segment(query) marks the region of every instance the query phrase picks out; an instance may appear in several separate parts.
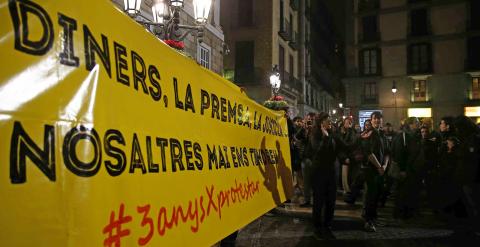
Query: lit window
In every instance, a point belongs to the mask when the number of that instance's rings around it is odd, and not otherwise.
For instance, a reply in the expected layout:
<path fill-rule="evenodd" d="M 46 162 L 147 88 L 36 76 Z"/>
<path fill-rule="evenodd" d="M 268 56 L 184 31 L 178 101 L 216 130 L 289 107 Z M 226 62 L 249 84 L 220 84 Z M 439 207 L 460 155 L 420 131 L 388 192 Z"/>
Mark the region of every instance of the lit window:
<path fill-rule="evenodd" d="M 427 97 L 427 93 L 426 80 L 415 80 L 413 83 L 413 101 L 416 102 L 423 102 L 428 101 Z"/>
<path fill-rule="evenodd" d="M 197 61 L 204 67 L 208 69 L 210 69 L 210 56 L 211 48 L 206 45 L 203 43 L 198 45 L 197 57 Z"/>
<path fill-rule="evenodd" d="M 480 100 L 480 77 L 473 77 L 472 80 L 472 99 L 478 100 L 479 98 Z"/>

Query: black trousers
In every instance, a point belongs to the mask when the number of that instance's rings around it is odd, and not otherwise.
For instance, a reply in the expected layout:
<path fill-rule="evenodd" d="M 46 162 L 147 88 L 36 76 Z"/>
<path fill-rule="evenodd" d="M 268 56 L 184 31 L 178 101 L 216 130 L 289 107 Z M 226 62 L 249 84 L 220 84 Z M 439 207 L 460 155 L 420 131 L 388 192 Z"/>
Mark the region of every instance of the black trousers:
<path fill-rule="evenodd" d="M 366 168 L 357 168 L 357 169 L 354 175 L 353 176 L 353 180 L 350 186 L 351 192 L 351 193 L 346 199 L 354 203 L 359 196 L 361 191 L 364 187 L 365 181 L 365 172 Z"/>
<path fill-rule="evenodd" d="M 364 200 L 364 209 L 363 216 L 366 221 L 374 220 L 377 216 L 377 211 L 379 199 L 381 194 L 383 190 L 383 177 L 379 175 L 378 171 L 372 168 L 364 170 L 365 176 L 366 190 Z"/>
<path fill-rule="evenodd" d="M 335 170 L 329 171 L 324 171 L 316 170 L 313 174 L 313 179 L 312 183 L 313 191 L 313 223 L 316 228 L 326 227 L 330 227 L 332 223 L 334 215 L 335 204 L 336 198 L 336 185 Z M 323 220 L 322 222 L 322 210 L 324 207 Z"/>

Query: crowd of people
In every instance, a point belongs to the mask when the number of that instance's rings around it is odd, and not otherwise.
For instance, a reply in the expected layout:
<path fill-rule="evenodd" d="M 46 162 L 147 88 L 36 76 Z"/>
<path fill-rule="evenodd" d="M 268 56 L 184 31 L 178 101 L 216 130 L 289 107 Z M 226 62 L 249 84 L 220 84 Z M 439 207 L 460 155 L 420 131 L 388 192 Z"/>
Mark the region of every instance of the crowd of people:
<path fill-rule="evenodd" d="M 431 119 L 426 117 L 420 121 L 415 117 L 410 117 L 402 121 L 398 130 L 394 130 L 391 123 L 383 123 L 382 112 L 373 112 L 369 120 L 365 122 L 363 130 L 355 126 L 352 117 L 347 117 L 333 124 L 329 114 L 323 112 L 318 114 L 310 113 L 303 118 L 295 116 L 290 133 L 292 166 L 297 194 L 303 194 L 300 207 L 312 207 L 312 216 L 316 234 L 331 235 L 338 185 L 344 192 L 344 201 L 349 204 L 354 204 L 363 194 L 363 205 L 364 231 L 375 232 L 377 227 L 383 224 L 377 220 L 378 207 L 384 207 L 388 200 L 392 201 L 394 206 L 393 217 L 403 219 L 409 219 L 416 216 L 421 206 L 427 205 L 436 213 L 440 215 L 446 214 L 455 217 L 478 217 L 480 173 L 479 165 L 480 149 L 480 128 L 470 118 L 463 116 L 442 118 L 437 132 Z"/>

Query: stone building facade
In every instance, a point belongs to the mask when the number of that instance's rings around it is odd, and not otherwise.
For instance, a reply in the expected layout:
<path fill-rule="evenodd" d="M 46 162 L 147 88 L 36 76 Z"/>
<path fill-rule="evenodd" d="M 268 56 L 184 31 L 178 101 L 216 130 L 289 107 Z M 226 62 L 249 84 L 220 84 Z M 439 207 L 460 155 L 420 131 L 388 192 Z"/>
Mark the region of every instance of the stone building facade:
<path fill-rule="evenodd" d="M 432 117 L 437 124 L 443 116 L 465 114 L 477 119 L 480 115 L 480 99 L 479 79 L 480 75 L 480 1 L 474 0 L 357 0 L 348 2 L 347 11 L 351 11 L 346 26 L 347 33 L 346 58 L 347 76 L 343 81 L 346 92 L 346 106 L 356 118 L 367 112 L 377 110 L 383 111 L 384 119 L 398 127 L 401 119 L 411 116 L 424 117 Z M 392 87 L 397 88 L 397 92 L 393 94 Z"/>
<path fill-rule="evenodd" d="M 332 98 L 329 94 L 325 94 L 318 82 L 311 75 L 311 55 L 310 40 L 311 26 L 310 22 L 311 6 L 309 0 L 278 0 L 274 1 L 262 0 L 222 0 L 221 7 L 221 21 L 225 35 L 225 40 L 230 52 L 224 59 L 225 77 L 240 86 L 245 88 L 248 95 L 260 104 L 271 97 L 271 87 L 269 81 L 273 66 L 278 66 L 282 81 L 280 93 L 291 106 L 290 116 L 303 115 L 309 112 L 319 112 L 327 104 L 319 104 L 327 101 L 322 98 Z"/>

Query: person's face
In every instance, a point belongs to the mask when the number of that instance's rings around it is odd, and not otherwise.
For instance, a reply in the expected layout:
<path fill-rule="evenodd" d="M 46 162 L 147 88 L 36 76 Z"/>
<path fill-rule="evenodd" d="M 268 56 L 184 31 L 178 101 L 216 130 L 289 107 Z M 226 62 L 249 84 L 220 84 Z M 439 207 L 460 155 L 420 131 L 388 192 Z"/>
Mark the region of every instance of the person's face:
<path fill-rule="evenodd" d="M 346 119 L 344 122 L 344 128 L 347 129 L 352 127 L 352 123 L 350 119 Z"/>
<path fill-rule="evenodd" d="M 305 119 L 305 123 L 307 127 L 311 127 L 313 122 L 311 117 L 310 116 L 306 116 Z"/>
<path fill-rule="evenodd" d="M 428 135 L 428 129 L 424 128 L 421 129 L 421 134 L 422 138 L 426 139 Z"/>
<path fill-rule="evenodd" d="M 296 119 L 294 123 L 295 125 L 295 126 L 299 127 L 302 126 L 303 122 L 303 120 L 301 119 Z"/>
<path fill-rule="evenodd" d="M 372 126 L 372 127 L 377 128 L 381 127 L 383 119 L 376 116 L 372 116 L 371 120 Z"/>
<path fill-rule="evenodd" d="M 387 132 L 389 133 L 393 132 L 393 127 L 392 126 L 388 126 L 386 129 Z"/>
<path fill-rule="evenodd" d="M 332 126 L 330 118 L 326 118 L 328 119 L 323 120 L 321 124 L 321 125 L 324 129 L 329 130 L 333 127 Z"/>
<path fill-rule="evenodd" d="M 439 124 L 440 130 L 441 132 L 445 132 L 449 130 L 449 126 L 446 124 L 444 120 L 441 120 L 440 125 Z"/>

